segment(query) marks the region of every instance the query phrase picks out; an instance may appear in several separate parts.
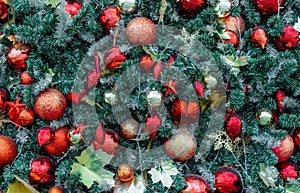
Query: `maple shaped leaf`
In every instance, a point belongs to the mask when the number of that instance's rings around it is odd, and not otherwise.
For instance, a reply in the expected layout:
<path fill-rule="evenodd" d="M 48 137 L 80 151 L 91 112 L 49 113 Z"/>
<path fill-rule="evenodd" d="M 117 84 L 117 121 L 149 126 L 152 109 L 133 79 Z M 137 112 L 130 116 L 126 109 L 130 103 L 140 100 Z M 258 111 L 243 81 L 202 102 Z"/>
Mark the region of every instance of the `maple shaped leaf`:
<path fill-rule="evenodd" d="M 16 180 L 12 183 L 9 183 L 8 189 L 7 193 L 39 193 L 39 192 L 26 182 L 17 176 L 15 176 Z"/>
<path fill-rule="evenodd" d="M 56 8 L 61 1 L 62 0 L 48 0 L 44 3 L 47 5 L 51 5 L 52 8 Z"/>
<path fill-rule="evenodd" d="M 153 182 L 154 183 L 161 182 L 165 187 L 170 188 L 173 182 L 173 179 L 170 177 L 176 175 L 179 173 L 177 169 L 173 164 L 172 161 L 167 161 L 169 162 L 166 162 L 159 167 L 155 168 L 153 168 L 147 173 L 151 174 L 151 178 Z"/>
<path fill-rule="evenodd" d="M 82 152 L 80 156 L 76 157 L 75 157 L 78 162 L 79 163 L 74 163 L 72 166 L 71 174 L 77 173 L 81 173 L 80 180 L 87 188 L 90 188 L 94 182 L 96 182 L 100 184 L 107 184 L 113 187 L 115 182 L 113 178 L 114 174 L 114 173 L 104 169 L 105 165 L 109 164 L 109 163 L 113 156 L 109 155 L 101 150 L 96 150 L 91 146 L 90 145 L 87 149 Z"/>

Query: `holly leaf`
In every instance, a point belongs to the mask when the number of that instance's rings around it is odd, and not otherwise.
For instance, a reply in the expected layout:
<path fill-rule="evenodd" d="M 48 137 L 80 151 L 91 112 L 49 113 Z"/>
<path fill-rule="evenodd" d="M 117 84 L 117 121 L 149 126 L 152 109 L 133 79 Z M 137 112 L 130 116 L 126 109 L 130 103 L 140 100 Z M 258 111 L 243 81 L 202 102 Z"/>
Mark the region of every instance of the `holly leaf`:
<path fill-rule="evenodd" d="M 284 193 L 300 193 L 300 186 L 296 184 L 286 184 L 285 186 L 286 192 Z"/>
<path fill-rule="evenodd" d="M 154 183 L 161 182 L 165 187 L 170 188 L 173 182 L 173 179 L 170 177 L 176 175 L 179 173 L 176 167 L 174 166 L 172 161 L 167 161 L 169 162 L 166 162 L 159 167 L 155 168 L 153 168 L 147 173 L 151 174 L 151 178 L 153 182 Z"/>
<path fill-rule="evenodd" d="M 279 173 L 278 173 L 277 169 L 273 166 L 267 166 L 267 164 L 260 164 L 260 168 L 259 173 L 260 178 L 262 179 L 265 184 L 266 185 L 271 187 L 275 187 L 275 182 L 277 178 Z"/>
<path fill-rule="evenodd" d="M 115 174 L 105 169 L 104 168 L 105 165 L 109 164 L 109 163 L 113 156 L 109 155 L 101 150 L 94 150 L 92 146 L 89 146 L 87 149 L 82 152 L 80 156 L 76 157 L 75 157 L 78 162 L 79 163 L 74 163 L 72 166 L 71 174 L 77 173 L 81 173 L 80 180 L 87 188 L 90 188 L 94 182 L 96 182 L 100 184 L 107 184 L 111 186 L 113 186 L 115 182 L 113 178 L 114 175 Z"/>
<path fill-rule="evenodd" d="M 61 1 L 62 0 L 48 0 L 44 3 L 47 5 L 51 5 L 52 8 L 56 8 Z"/>
<path fill-rule="evenodd" d="M 23 180 L 17 176 L 15 176 L 16 180 L 12 183 L 9 183 L 8 189 L 7 193 L 40 193 L 30 185 Z"/>
<path fill-rule="evenodd" d="M 122 182 L 115 188 L 114 189 L 114 193 L 143 193 L 145 190 L 146 189 L 142 178 L 140 177 L 134 177 L 131 181 L 127 182 Z"/>
<path fill-rule="evenodd" d="M 298 16 L 298 22 L 294 24 L 293 28 L 299 32 L 300 32 L 300 19 Z"/>

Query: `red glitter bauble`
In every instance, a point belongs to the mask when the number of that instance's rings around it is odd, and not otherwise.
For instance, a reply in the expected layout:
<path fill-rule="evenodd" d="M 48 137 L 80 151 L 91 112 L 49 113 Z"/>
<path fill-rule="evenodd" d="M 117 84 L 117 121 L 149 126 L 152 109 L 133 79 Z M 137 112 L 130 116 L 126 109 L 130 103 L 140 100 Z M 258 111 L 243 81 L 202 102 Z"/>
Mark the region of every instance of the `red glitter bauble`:
<path fill-rule="evenodd" d="M 18 148 L 14 140 L 11 138 L 7 136 L 0 136 L 0 169 L 12 163 L 16 157 L 18 152 Z"/>
<path fill-rule="evenodd" d="M 278 6 L 281 7 L 284 1 L 285 0 L 255 0 L 255 5 L 259 13 L 265 16 L 269 16 L 273 14 L 278 13 Z"/>
<path fill-rule="evenodd" d="M 291 157 L 294 151 L 294 143 L 292 137 L 288 134 L 283 140 L 282 138 L 280 145 L 273 148 L 271 148 L 271 149 L 278 158 L 278 162 L 282 162 L 287 160 L 287 159 Z"/>
<path fill-rule="evenodd" d="M 28 58 L 30 51 L 31 50 L 29 46 L 19 43 L 17 43 L 10 48 L 7 53 L 7 58 L 9 66 L 15 71 L 19 73 L 25 70 L 27 66 L 26 63 L 26 59 Z"/>
<path fill-rule="evenodd" d="M 215 193 L 240 193 L 242 190 L 242 183 L 240 174 L 234 169 L 227 166 L 225 166 L 217 169 L 215 173 L 215 186 L 216 190 Z"/>
<path fill-rule="evenodd" d="M 9 99 L 9 94 L 7 90 L 3 88 L 0 88 L 0 112 L 4 111 L 5 109 L 6 111 L 6 103 Z"/>
<path fill-rule="evenodd" d="M 35 79 L 29 76 L 27 72 L 28 71 L 25 71 L 21 73 L 20 78 L 21 84 L 26 85 L 30 85 L 34 83 L 35 81 Z"/>
<path fill-rule="evenodd" d="M 297 179 L 298 177 L 298 172 L 299 170 L 298 165 L 291 162 L 281 162 L 276 165 L 280 174 L 280 176 L 283 180 L 287 181 L 288 177 L 289 178 Z"/>
<path fill-rule="evenodd" d="M 206 3 L 206 1 L 204 0 L 177 0 L 177 5 L 180 14 L 186 17 L 193 16 L 197 14 L 205 7 Z"/>
<path fill-rule="evenodd" d="M 239 45 L 239 38 L 238 36 L 234 31 L 226 29 L 227 30 L 223 31 L 229 35 L 229 39 L 222 39 L 221 42 L 225 44 L 231 43 L 236 49 Z"/>
<path fill-rule="evenodd" d="M 284 34 L 278 37 L 274 38 L 274 42 L 276 46 L 278 49 L 283 51 L 286 50 L 293 49 L 297 47 L 300 40 L 299 36 L 299 32 L 292 27 L 294 26 L 285 26 L 283 30 L 284 32 Z"/>
<path fill-rule="evenodd" d="M 189 174 L 184 177 L 187 185 L 186 185 L 185 189 L 181 190 L 180 193 L 208 193 L 210 192 L 208 184 L 203 178 L 198 175 L 193 174 Z"/>
<path fill-rule="evenodd" d="M 255 45 L 260 47 L 260 48 L 264 49 L 266 44 L 267 44 L 268 40 L 268 37 L 266 31 L 265 32 L 264 28 L 259 27 L 255 29 L 251 32 L 251 40 Z"/>
<path fill-rule="evenodd" d="M 116 23 L 120 20 L 121 16 L 120 17 L 121 12 L 120 9 L 116 6 L 110 6 L 101 11 L 99 18 L 100 23 L 106 34 L 108 34 L 111 29 L 115 27 Z"/>

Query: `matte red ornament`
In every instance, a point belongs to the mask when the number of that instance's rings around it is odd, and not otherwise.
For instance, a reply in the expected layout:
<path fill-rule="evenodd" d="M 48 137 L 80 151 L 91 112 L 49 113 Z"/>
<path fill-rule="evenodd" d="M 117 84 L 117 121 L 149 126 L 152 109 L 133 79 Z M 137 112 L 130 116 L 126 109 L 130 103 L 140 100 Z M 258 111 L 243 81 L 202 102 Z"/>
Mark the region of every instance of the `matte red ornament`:
<path fill-rule="evenodd" d="M 41 118 L 47 120 L 54 120 L 60 118 L 64 113 L 66 109 L 66 100 L 64 95 L 59 91 L 53 88 L 50 88 L 40 93 L 36 98 L 34 102 L 34 110 L 37 115 Z"/>
<path fill-rule="evenodd" d="M 177 5 L 180 14 L 186 17 L 193 16 L 197 14 L 202 10 L 203 10 L 206 5 L 206 1 L 204 0 L 177 0 Z"/>
<path fill-rule="evenodd" d="M 99 20 L 101 25 L 103 29 L 106 34 L 109 34 L 109 31 L 114 28 L 116 24 L 121 18 L 121 12 L 119 8 L 120 7 L 114 6 L 110 6 L 106 8 L 100 13 Z"/>
<path fill-rule="evenodd" d="M 6 166 L 10 164 L 14 161 L 16 157 L 18 152 L 18 148 L 17 145 L 13 139 L 7 136 L 2 136 L 4 135 L 0 136 L 0 169 L 5 167 Z"/>
<path fill-rule="evenodd" d="M 185 176 L 184 177 L 184 178 L 186 182 L 187 185 L 186 185 L 185 189 L 181 190 L 180 193 L 210 193 L 209 185 L 208 184 L 201 176 L 194 174 L 189 174 Z"/>
<path fill-rule="evenodd" d="M 59 186 L 55 186 L 51 188 L 48 192 L 49 193 L 65 193 L 64 189 Z"/>
<path fill-rule="evenodd" d="M 198 96 L 203 97 L 204 97 L 204 91 L 205 89 L 203 85 L 200 81 L 195 81 L 194 86 L 194 88 Z"/>
<path fill-rule="evenodd" d="M 0 3 L 0 19 L 3 20 L 7 18 L 9 13 L 10 7 L 4 0 L 1 0 Z"/>
<path fill-rule="evenodd" d="M 282 6 L 284 1 L 285 0 L 255 0 L 254 2 L 257 9 L 259 13 L 263 15 L 264 16 L 270 16 L 270 15 L 278 13 L 278 8 Z"/>
<path fill-rule="evenodd" d="M 27 66 L 26 64 L 26 60 L 28 57 L 30 53 L 30 47 L 24 44 L 18 43 L 16 44 L 15 44 L 8 50 L 7 55 L 7 61 L 9 65 L 9 67 L 13 69 L 14 71 L 19 73 L 25 70 Z"/>
<path fill-rule="evenodd" d="M 161 118 L 158 114 L 154 113 L 150 114 L 149 114 L 146 119 L 145 124 L 145 129 L 150 139 L 153 140 L 154 138 L 158 133 L 158 129 L 161 125 Z"/>
<path fill-rule="evenodd" d="M 231 138 L 232 142 L 234 142 L 235 138 L 240 134 L 242 127 L 242 122 L 240 118 L 238 117 L 240 116 L 235 115 L 231 115 L 227 117 L 225 123 L 225 130 L 229 137 Z"/>
<path fill-rule="evenodd" d="M 54 137 L 54 131 L 52 127 L 48 126 L 44 126 L 40 128 L 37 133 L 37 141 L 39 145 L 40 147 L 41 145 L 41 147 L 50 143 Z"/>
<path fill-rule="evenodd" d="M 293 138 L 294 144 L 298 151 L 300 151 L 300 128 L 296 128 L 298 129 L 295 129 L 293 136 Z"/>
<path fill-rule="evenodd" d="M 282 35 L 278 37 L 274 38 L 274 42 L 277 48 L 282 51 L 287 50 L 293 49 L 297 47 L 300 40 L 299 37 L 299 32 L 292 27 L 294 26 L 285 26 L 283 30 L 284 31 L 283 35 Z"/>
<path fill-rule="evenodd" d="M 233 31 L 237 34 L 243 34 L 245 30 L 245 23 L 242 17 L 240 16 L 230 16 L 232 15 L 229 16 L 222 19 L 219 19 L 220 23 L 221 23 L 225 24 L 225 28 L 229 30 Z"/>
<path fill-rule="evenodd" d="M 122 164 L 118 167 L 117 172 L 117 176 L 119 180 L 123 182 L 127 182 L 133 179 L 134 175 L 134 171 L 132 167 L 130 165 L 126 164 Z"/>
<path fill-rule="evenodd" d="M 38 188 L 41 187 L 45 187 L 54 182 L 55 178 L 55 169 L 56 169 L 54 161 L 48 157 L 44 156 L 40 156 L 34 159 L 33 159 L 30 165 L 29 180 L 29 181 L 33 186 Z"/>
<path fill-rule="evenodd" d="M 230 38 L 231 39 L 222 39 L 221 42 L 225 44 L 231 43 L 236 49 L 239 45 L 239 38 L 238 36 L 234 31 L 226 29 L 224 32 L 228 34 Z"/>
<path fill-rule="evenodd" d="M 5 109 L 6 111 L 6 103 L 9 99 L 9 94 L 7 90 L 3 88 L 0 88 L 0 112 L 4 111 Z"/>
<path fill-rule="evenodd" d="M 32 78 L 32 77 L 28 75 L 27 71 L 25 71 L 21 73 L 20 78 L 21 84 L 26 85 L 30 85 L 34 83 L 35 82 L 35 78 Z"/>
<path fill-rule="evenodd" d="M 287 162 L 283 162 L 279 163 L 276 165 L 280 174 L 280 176 L 285 182 L 289 178 L 297 179 L 298 177 L 298 172 L 299 170 L 298 165 L 291 162 L 285 161 Z"/>
<path fill-rule="evenodd" d="M 182 124 L 192 124 L 198 121 L 200 110 L 199 103 L 196 101 L 186 101 L 175 99 L 172 104 L 169 112 L 174 123 L 177 124 L 181 123 Z"/>
<path fill-rule="evenodd" d="M 219 167 L 215 172 L 215 186 L 216 190 L 215 193 L 240 193 L 242 190 L 242 185 L 241 176 L 236 170 L 232 168 L 227 166 L 222 166 L 224 167 Z"/>
<path fill-rule="evenodd" d="M 144 17 L 137 17 L 129 22 L 126 27 L 126 31 L 125 31 L 127 39 L 129 42 L 131 44 L 135 46 L 145 45 L 150 44 L 154 44 L 156 40 L 156 37 L 157 33 L 155 24 L 149 19 Z"/>
<path fill-rule="evenodd" d="M 288 133 L 287 136 L 283 139 L 281 141 L 280 145 L 273 148 L 271 148 L 271 149 L 277 157 L 278 158 L 278 162 L 282 162 L 285 161 L 291 157 L 294 151 L 294 143 L 292 138 Z"/>
<path fill-rule="evenodd" d="M 152 59 L 150 55 L 146 55 L 142 57 L 139 62 L 140 64 L 141 70 L 144 72 L 150 72 L 152 71 L 155 64 L 155 63 Z"/>
<path fill-rule="evenodd" d="M 126 57 L 124 53 L 122 53 L 120 48 L 118 47 L 113 47 L 106 51 L 106 52 L 104 56 L 104 63 L 107 69 L 113 70 L 121 66 L 126 59 Z"/>
<path fill-rule="evenodd" d="M 101 144 L 97 144 L 93 143 L 93 145 L 96 150 L 99 149 L 100 149 L 105 152 L 109 154 L 110 155 L 115 155 L 118 151 L 119 150 L 120 138 L 118 134 L 114 131 L 110 129 L 105 129 L 105 135 L 104 142 Z"/>
<path fill-rule="evenodd" d="M 264 49 L 266 44 L 267 44 L 268 40 L 268 37 L 266 32 L 264 28 L 259 27 L 255 29 L 251 32 L 251 41 L 257 46 L 263 49 Z"/>
<path fill-rule="evenodd" d="M 280 89 L 276 92 L 276 96 L 275 96 L 278 108 L 279 108 L 279 109 L 280 114 L 283 110 L 283 107 L 282 102 L 283 102 L 285 97 L 285 93 L 281 90 Z"/>
<path fill-rule="evenodd" d="M 76 1 L 70 2 L 72 1 L 67 1 L 65 6 L 64 9 L 65 11 L 69 13 L 72 17 L 78 14 L 79 11 L 83 5 L 81 2 Z"/>

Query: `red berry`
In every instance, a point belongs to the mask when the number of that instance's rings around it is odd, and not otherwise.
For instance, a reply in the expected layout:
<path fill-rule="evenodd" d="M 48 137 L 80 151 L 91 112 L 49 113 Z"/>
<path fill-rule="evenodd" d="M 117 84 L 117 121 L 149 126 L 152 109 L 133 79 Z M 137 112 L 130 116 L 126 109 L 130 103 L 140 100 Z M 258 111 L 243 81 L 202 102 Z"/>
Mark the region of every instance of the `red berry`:
<path fill-rule="evenodd" d="M 14 140 L 11 138 L 7 136 L 0 136 L 0 169 L 12 163 L 16 157 L 18 152 L 18 148 Z"/>
<path fill-rule="evenodd" d="M 284 180 L 287 181 L 287 178 L 292 178 L 297 179 L 298 177 L 298 165 L 295 164 L 290 162 L 282 162 L 277 164 L 277 167 L 280 173 L 280 177 Z"/>
<path fill-rule="evenodd" d="M 264 49 L 266 44 L 267 44 L 268 40 L 268 37 L 266 32 L 263 28 L 259 27 L 259 28 L 254 29 L 251 34 L 251 41 L 256 45 L 262 48 L 263 49 Z"/>
<path fill-rule="evenodd" d="M 82 6 L 83 6 L 81 2 L 69 2 L 67 1 L 65 6 L 64 9 L 67 13 L 68 12 L 71 16 L 73 16 L 77 15 Z"/>
<path fill-rule="evenodd" d="M 121 16 L 120 17 L 121 12 L 119 8 L 116 6 L 110 6 L 106 8 L 100 13 L 99 19 L 100 23 L 106 34 L 109 34 L 109 30 L 110 30 L 115 27 L 116 23 L 120 20 Z"/>
<path fill-rule="evenodd" d="M 300 40 L 299 37 L 299 32 L 294 29 L 293 26 L 285 26 L 283 30 L 284 32 L 284 34 L 278 37 L 274 38 L 274 42 L 277 48 L 282 51 L 292 49 L 297 47 Z"/>

